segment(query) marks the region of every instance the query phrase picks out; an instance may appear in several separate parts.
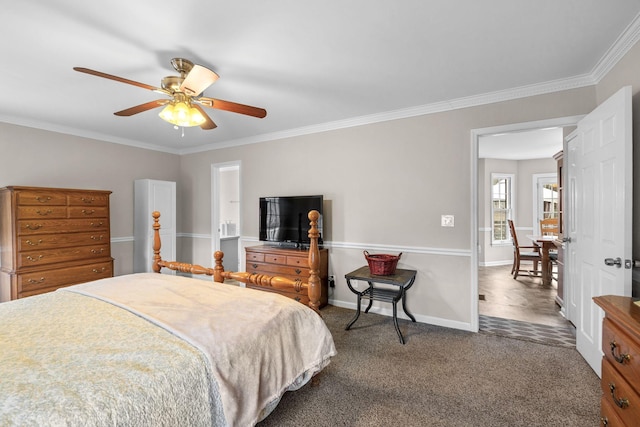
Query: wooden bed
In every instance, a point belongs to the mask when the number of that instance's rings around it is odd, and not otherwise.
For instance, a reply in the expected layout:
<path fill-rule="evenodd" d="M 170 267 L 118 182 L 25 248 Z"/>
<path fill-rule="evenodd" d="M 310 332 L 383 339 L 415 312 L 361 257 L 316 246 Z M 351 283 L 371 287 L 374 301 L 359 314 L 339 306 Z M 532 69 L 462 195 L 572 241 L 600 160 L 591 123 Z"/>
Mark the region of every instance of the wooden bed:
<path fill-rule="evenodd" d="M 212 276 L 215 282 L 223 283 L 225 279 L 235 280 L 245 283 L 267 288 L 288 289 L 293 289 L 298 292 L 307 291 L 309 298 L 309 307 L 319 314 L 321 291 L 319 272 L 320 255 L 318 241 L 320 234 L 317 226 L 320 215 L 318 211 L 313 210 L 308 213 L 310 224 L 309 236 L 310 240 L 309 257 L 310 276 L 308 282 L 304 283 L 299 280 L 292 280 L 287 278 L 260 274 L 253 274 L 246 272 L 229 272 L 224 270 L 223 263 L 223 252 L 219 251 L 214 252 L 215 268 L 209 268 L 198 265 L 162 260 L 160 253 L 161 248 L 159 219 L 161 214 L 156 211 L 152 214 L 154 221 L 153 227 L 154 231 L 154 243 L 153 272 L 160 272 L 162 268 L 193 274 L 203 274 Z"/>
<path fill-rule="evenodd" d="M 159 214 L 154 212 L 154 272 L 118 276 L 72 286 L 47 293 L 0 304 L 0 370 L 0 425 L 45 425 L 90 426 L 94 425 L 213 426 L 255 425 L 274 409 L 285 392 L 299 389 L 326 366 L 336 353 L 332 337 L 318 312 L 319 298 L 317 228 L 318 212 L 310 212 L 312 245 L 309 256 L 312 273 L 308 283 L 261 275 L 224 271 L 221 252 L 215 254 L 215 268 L 162 260 L 160 255 Z M 232 279 L 267 287 L 306 289 L 310 293 L 311 308 L 276 293 L 223 284 L 223 279 Z M 158 274 L 162 268 L 213 276 L 214 282 L 179 275 Z"/>

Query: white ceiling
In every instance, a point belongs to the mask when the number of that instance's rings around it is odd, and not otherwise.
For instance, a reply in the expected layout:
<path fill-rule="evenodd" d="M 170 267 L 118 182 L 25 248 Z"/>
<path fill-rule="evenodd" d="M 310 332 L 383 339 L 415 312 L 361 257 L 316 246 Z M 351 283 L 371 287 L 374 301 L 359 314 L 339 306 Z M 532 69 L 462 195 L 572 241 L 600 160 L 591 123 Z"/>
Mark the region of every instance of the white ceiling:
<path fill-rule="evenodd" d="M 554 155 L 563 149 L 563 129 L 559 127 L 541 129 L 482 136 L 479 138 L 478 151 L 478 158 L 485 158 L 513 160 L 548 159 L 552 159 Z"/>
<path fill-rule="evenodd" d="M 68 0 L 9 1 L 3 3 L 0 48 L 3 88 L 0 104 L 1 121 L 171 152 L 182 153 L 320 131 L 594 84 L 621 55 L 638 28 L 639 0 L 402 0 L 327 0 L 320 2 L 285 0 L 206 1 L 114 0 L 99 2 Z M 169 63 L 172 57 L 183 57 L 215 70 L 221 77 L 203 95 L 266 108 L 268 114 L 265 120 L 207 108 L 218 128 L 206 131 L 187 127 L 183 136 L 158 117 L 156 109 L 130 117 L 114 117 L 113 112 L 163 97 L 144 89 L 72 71 L 72 66 L 86 67 L 158 87 L 163 76 L 176 74 Z"/>

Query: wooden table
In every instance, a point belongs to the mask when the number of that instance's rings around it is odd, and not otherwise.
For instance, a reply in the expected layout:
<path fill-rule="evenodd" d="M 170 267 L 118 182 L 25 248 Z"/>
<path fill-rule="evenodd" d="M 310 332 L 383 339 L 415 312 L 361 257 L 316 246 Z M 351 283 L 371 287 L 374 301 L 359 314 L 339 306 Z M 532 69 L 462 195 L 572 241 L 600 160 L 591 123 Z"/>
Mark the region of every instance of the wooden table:
<path fill-rule="evenodd" d="M 542 269 L 542 279 L 544 285 L 550 285 L 552 281 L 552 266 L 550 260 L 550 250 L 556 248 L 555 241 L 557 240 L 557 236 L 551 235 L 527 235 L 527 237 L 541 247 Z"/>
<path fill-rule="evenodd" d="M 397 269 L 393 275 L 383 275 L 385 276 L 371 274 L 370 270 L 368 266 L 365 266 L 345 275 L 349 289 L 357 295 L 357 311 L 355 316 L 344 329 L 349 330 L 359 317 L 361 310 L 361 299 L 370 299 L 365 313 L 371 308 L 373 300 L 391 302 L 393 306 L 393 320 L 395 328 L 401 343 L 406 344 L 398 325 L 397 316 L 397 302 L 402 301 L 403 312 L 414 322 L 416 322 L 415 317 L 406 309 L 406 292 L 414 283 L 417 272 L 416 270 Z M 361 292 L 353 288 L 350 280 L 357 280 L 366 281 L 369 285 L 367 289 Z M 374 283 L 384 284 L 397 286 L 397 289 L 379 288 L 374 287 Z"/>

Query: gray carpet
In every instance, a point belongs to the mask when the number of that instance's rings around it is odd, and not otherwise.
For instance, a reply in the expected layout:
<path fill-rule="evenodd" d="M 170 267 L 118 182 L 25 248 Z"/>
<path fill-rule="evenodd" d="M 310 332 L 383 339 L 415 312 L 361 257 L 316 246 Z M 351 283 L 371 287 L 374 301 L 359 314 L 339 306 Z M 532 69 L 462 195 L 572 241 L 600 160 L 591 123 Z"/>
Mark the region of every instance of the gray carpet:
<path fill-rule="evenodd" d="M 596 426 L 599 422 L 599 379 L 575 349 L 547 345 L 499 336 L 472 333 L 400 320 L 400 327 L 407 342 L 404 346 L 399 343 L 391 318 L 373 314 L 363 314 L 350 331 L 343 331 L 355 311 L 329 306 L 321 311 L 335 339 L 338 354 L 319 376 L 319 385 L 308 384 L 298 391 L 285 394 L 279 406 L 258 427 L 279 426 L 433 426 Z"/>

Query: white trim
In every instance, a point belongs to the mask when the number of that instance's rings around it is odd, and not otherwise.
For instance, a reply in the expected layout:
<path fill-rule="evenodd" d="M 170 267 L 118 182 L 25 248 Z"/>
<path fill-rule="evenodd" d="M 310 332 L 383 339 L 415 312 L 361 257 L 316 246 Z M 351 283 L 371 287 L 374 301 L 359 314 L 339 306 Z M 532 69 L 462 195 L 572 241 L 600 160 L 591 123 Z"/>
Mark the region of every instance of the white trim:
<path fill-rule="evenodd" d="M 412 107 L 310 126 L 298 128 L 251 137 L 225 141 L 195 148 L 181 150 L 179 154 L 188 154 L 242 145 L 264 142 L 279 139 L 316 133 L 398 119 L 443 112 L 540 95 L 595 85 L 618 63 L 640 38 L 640 15 L 639 13 L 597 63 L 590 73 L 572 77 L 498 91 Z"/>
<path fill-rule="evenodd" d="M 210 234 L 189 233 L 177 233 L 177 237 L 184 238 L 204 239 L 212 239 L 212 235 Z"/>
<path fill-rule="evenodd" d="M 211 164 L 211 174 L 210 178 L 211 190 L 211 204 L 210 208 L 211 214 L 211 228 L 212 232 L 211 247 L 211 253 L 214 253 L 220 249 L 220 234 L 219 225 L 221 221 L 219 217 L 219 211 L 218 207 L 220 202 L 220 188 L 219 184 L 220 178 L 220 172 L 226 169 L 233 169 L 237 168 L 238 172 L 239 190 L 239 203 L 238 208 L 241 213 L 242 205 L 241 160 L 236 160 L 232 161 Z M 242 229 L 242 215 L 240 215 L 238 221 L 238 232 L 241 233 Z M 237 256 L 240 256 L 239 251 Z"/>
<path fill-rule="evenodd" d="M 328 248 L 335 248 L 348 249 L 384 251 L 409 253 L 435 255 L 467 257 L 471 256 L 472 251 L 467 249 L 457 249 L 408 246 L 388 245 L 364 243 L 340 242 L 323 241 L 323 247 Z M 184 238 L 203 239 L 211 239 L 212 235 L 208 234 L 182 233 L 178 233 L 178 237 Z M 253 237 L 240 236 L 241 242 L 260 242 L 257 238 Z"/>
<path fill-rule="evenodd" d="M 506 197 L 509 201 L 509 205 L 507 209 L 505 209 L 507 219 L 514 219 L 514 206 L 517 206 L 517 191 L 513 190 L 518 186 L 516 174 L 512 173 L 491 172 L 490 177 L 489 191 L 490 193 L 489 201 L 490 205 L 490 212 L 491 230 L 493 231 L 495 220 L 494 199 L 493 188 L 495 179 L 505 178 L 509 179 L 509 184 L 508 193 Z M 505 234 L 506 238 L 503 240 L 494 240 L 495 233 L 492 233 L 490 237 L 490 242 L 491 246 L 499 246 L 511 244 L 511 237 L 508 231 L 508 221 L 505 227 Z"/>
<path fill-rule="evenodd" d="M 324 132 L 382 122 L 438 113 L 523 98 L 593 85 L 597 83 L 587 76 L 577 77 L 521 87 L 441 102 L 363 116 L 305 127 L 297 128 L 244 138 L 219 142 L 197 147 L 181 149 L 178 154 L 191 154 L 225 148 L 252 144 Z"/>
<path fill-rule="evenodd" d="M 532 205 L 532 230 L 537 230 L 540 217 L 540 189 L 538 185 L 540 179 L 555 179 L 557 183 L 557 173 L 555 172 L 553 173 L 548 173 L 532 174 L 532 196 L 533 200 Z"/>
<path fill-rule="evenodd" d="M 638 14 L 607 51 L 596 65 L 590 74 L 595 84 L 599 83 L 601 80 L 622 58 L 640 39 L 640 14 Z"/>
<path fill-rule="evenodd" d="M 179 155 L 189 154 L 231 147 L 258 143 L 375 123 L 443 112 L 540 95 L 595 85 L 618 63 L 640 38 L 640 13 L 634 19 L 597 63 L 590 73 L 546 82 L 427 104 L 309 126 L 280 131 L 244 138 L 228 140 L 187 149 L 176 149 L 141 141 L 132 140 L 40 121 L 36 121 L 9 115 L 0 115 L 0 121 L 8 123 L 66 134 Z"/>
<path fill-rule="evenodd" d="M 478 296 L 479 292 L 478 281 L 478 253 L 479 249 L 478 242 L 479 235 L 478 230 L 478 161 L 479 157 L 478 152 L 479 139 L 483 136 L 492 134 L 537 129 L 549 127 L 557 127 L 574 126 L 585 116 L 572 116 L 528 122 L 474 129 L 471 130 L 470 135 L 471 163 L 470 167 L 471 171 L 470 183 L 471 187 L 471 231 L 470 235 L 471 241 L 471 248 L 476 248 L 472 252 L 471 268 L 470 301 L 471 306 L 469 308 L 471 315 L 471 330 L 477 332 L 479 328 L 479 319 Z"/>
<path fill-rule="evenodd" d="M 512 265 L 513 261 L 513 259 L 509 259 L 511 260 L 492 261 L 486 262 L 481 262 L 479 263 L 479 267 L 492 267 L 497 266 Z"/>
<path fill-rule="evenodd" d="M 414 314 L 417 322 L 432 325 L 467 331 L 473 332 L 477 332 L 478 329 L 474 330 L 471 323 L 450 320 L 437 317 Z M 335 306 L 354 310 L 358 309 L 356 303 L 350 301 L 346 302 L 329 298 L 328 304 Z M 388 308 L 386 303 L 384 307 L 378 307 L 375 303 L 369 311 L 369 313 L 374 313 L 390 317 L 392 317 L 393 313 L 392 308 Z M 398 319 L 403 319 L 410 320 L 400 309 L 397 314 Z"/>
<path fill-rule="evenodd" d="M 135 241 L 134 236 L 126 236 L 124 237 L 112 237 L 110 240 L 111 243 L 120 243 L 131 242 Z"/>

